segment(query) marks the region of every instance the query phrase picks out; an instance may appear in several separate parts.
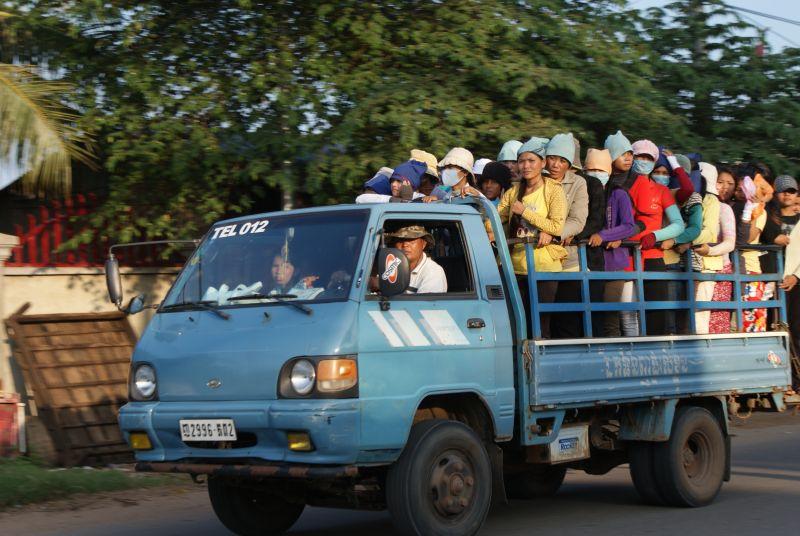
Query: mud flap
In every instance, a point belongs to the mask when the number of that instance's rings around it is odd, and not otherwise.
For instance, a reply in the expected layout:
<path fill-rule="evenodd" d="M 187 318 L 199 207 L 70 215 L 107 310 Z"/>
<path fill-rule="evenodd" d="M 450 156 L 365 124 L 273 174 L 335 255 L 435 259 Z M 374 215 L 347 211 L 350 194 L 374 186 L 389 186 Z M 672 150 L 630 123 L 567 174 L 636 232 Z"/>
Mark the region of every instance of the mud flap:
<path fill-rule="evenodd" d="M 503 451 L 499 446 L 493 443 L 486 444 L 487 453 L 490 459 L 492 470 L 492 507 L 496 507 L 499 505 L 507 505 L 508 501 L 505 490 L 503 464 Z"/>

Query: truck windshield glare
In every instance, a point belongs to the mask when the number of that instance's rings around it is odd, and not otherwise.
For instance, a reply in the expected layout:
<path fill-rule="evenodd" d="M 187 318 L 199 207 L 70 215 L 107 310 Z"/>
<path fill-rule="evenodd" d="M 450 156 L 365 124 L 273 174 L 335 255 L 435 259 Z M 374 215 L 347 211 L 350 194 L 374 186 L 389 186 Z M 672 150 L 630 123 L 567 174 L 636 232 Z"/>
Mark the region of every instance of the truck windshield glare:
<path fill-rule="evenodd" d="M 364 233 L 368 211 L 351 211 L 332 214 L 299 214 L 271 217 L 263 216 L 214 225 L 187 264 L 163 303 L 161 311 L 180 310 L 196 303 L 211 304 L 219 306 L 236 306 L 257 303 L 280 303 L 288 300 L 308 302 L 345 299 L 349 292 Z"/>

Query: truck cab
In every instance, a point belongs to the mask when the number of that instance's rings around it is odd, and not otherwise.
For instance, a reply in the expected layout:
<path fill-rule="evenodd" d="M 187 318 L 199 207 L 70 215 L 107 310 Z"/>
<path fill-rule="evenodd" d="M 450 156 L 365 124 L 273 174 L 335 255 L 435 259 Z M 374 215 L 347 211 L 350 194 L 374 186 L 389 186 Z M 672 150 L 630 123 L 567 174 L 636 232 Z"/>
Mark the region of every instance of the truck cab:
<path fill-rule="evenodd" d="M 388 508 L 399 530 L 412 534 L 477 533 L 493 500 L 505 500 L 506 492 L 525 499 L 556 492 L 568 466 L 600 474 L 638 455 L 639 491 L 666 504 L 702 505 L 714 498 L 729 467 L 727 416 L 731 391 L 778 411 L 790 384 L 786 333 L 776 332 L 759 337 L 655 338 L 612 340 L 545 341 L 525 338 L 530 313 L 524 311 L 499 217 L 491 204 L 478 199 L 430 204 L 410 203 L 333 206 L 237 218 L 214 223 L 184 267 L 137 344 L 130 368 L 130 402 L 120 410 L 119 424 L 137 456 L 139 470 L 207 475 L 212 505 L 225 526 L 239 534 L 276 533 L 290 528 L 306 504 L 360 508 Z M 685 495 L 672 477 L 653 477 L 653 444 L 668 444 L 675 422 L 685 420 L 685 408 L 701 408 L 708 414 L 689 413 L 706 427 L 712 418 L 710 481 L 698 496 Z M 387 237 L 408 225 L 423 226 L 433 239 L 425 254 L 445 271 L 447 292 L 415 293 L 407 288 L 411 270 L 406 257 Z M 497 238 L 496 244 L 487 238 L 486 220 Z"/>

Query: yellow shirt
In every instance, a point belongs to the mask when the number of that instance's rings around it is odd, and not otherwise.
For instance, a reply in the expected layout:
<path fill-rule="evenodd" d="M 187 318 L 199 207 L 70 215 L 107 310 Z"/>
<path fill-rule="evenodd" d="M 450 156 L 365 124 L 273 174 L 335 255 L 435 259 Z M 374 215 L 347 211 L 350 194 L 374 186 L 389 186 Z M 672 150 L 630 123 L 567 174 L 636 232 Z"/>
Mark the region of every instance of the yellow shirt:
<path fill-rule="evenodd" d="M 555 236 L 559 235 L 566 216 L 566 198 L 561 186 L 549 179 L 545 179 L 545 184 L 533 192 L 523 197 L 522 202 L 525 208 L 521 218 L 522 225 L 518 231 L 517 237 L 524 237 L 534 234 L 537 229 L 546 232 Z M 566 251 L 561 245 L 552 244 L 541 248 L 534 248 L 534 267 L 537 272 L 557 272 L 562 270 L 562 261 L 566 256 Z M 512 247 L 511 254 L 512 265 L 516 274 L 523 275 L 528 273 L 527 261 L 524 244 L 516 244 Z M 510 209 L 517 197 L 518 186 L 514 186 L 504 194 L 498 206 L 498 211 L 503 221 L 507 221 L 511 215 Z"/>
<path fill-rule="evenodd" d="M 759 258 L 762 252 L 750 250 L 752 251 L 743 251 L 742 256 L 745 261 L 745 268 L 747 272 L 757 273 L 761 274 L 761 268 Z M 767 218 L 766 210 L 752 223 L 761 231 L 763 231 Z M 760 244 L 760 237 L 749 243 L 752 244 Z"/>

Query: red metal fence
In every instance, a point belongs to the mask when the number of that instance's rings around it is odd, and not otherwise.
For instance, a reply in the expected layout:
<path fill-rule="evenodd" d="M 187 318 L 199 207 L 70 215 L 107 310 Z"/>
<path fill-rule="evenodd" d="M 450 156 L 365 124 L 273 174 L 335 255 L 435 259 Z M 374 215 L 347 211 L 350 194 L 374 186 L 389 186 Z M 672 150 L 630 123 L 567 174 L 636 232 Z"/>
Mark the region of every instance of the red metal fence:
<path fill-rule="evenodd" d="M 27 226 L 15 224 L 15 234 L 20 240 L 19 246 L 13 249 L 11 257 L 5 265 L 17 267 L 95 267 L 103 265 L 110 242 L 104 238 L 96 238 L 89 244 L 83 244 L 71 249 L 62 249 L 62 245 L 89 228 L 89 217 L 97 205 L 96 197 L 92 194 L 87 195 L 78 194 L 62 201 L 55 200 L 46 205 L 41 205 L 36 212 L 27 214 Z M 174 266 L 182 264 L 183 259 L 174 255 L 166 260 L 159 254 L 164 251 L 156 246 L 142 246 L 123 250 L 118 256 L 122 266 Z"/>

